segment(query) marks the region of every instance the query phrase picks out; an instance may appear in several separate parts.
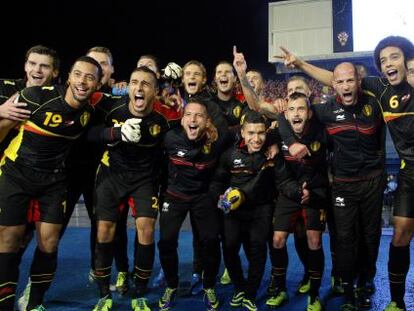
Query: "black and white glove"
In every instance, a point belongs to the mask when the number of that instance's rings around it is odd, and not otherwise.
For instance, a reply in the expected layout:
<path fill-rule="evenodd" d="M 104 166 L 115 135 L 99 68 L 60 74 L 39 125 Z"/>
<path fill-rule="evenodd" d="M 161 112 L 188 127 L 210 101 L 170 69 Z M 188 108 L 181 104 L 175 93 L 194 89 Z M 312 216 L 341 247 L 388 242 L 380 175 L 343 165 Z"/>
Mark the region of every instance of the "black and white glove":
<path fill-rule="evenodd" d="M 142 119 L 138 118 L 130 118 L 132 119 L 127 119 L 123 125 L 122 123 L 121 130 L 122 141 L 130 143 L 137 143 L 140 141 L 141 135 L 140 122 L 141 124 Z"/>
<path fill-rule="evenodd" d="M 163 74 L 162 77 L 166 80 L 180 80 L 182 77 L 182 67 L 177 64 L 173 62 L 169 62 L 166 67 L 162 70 Z"/>

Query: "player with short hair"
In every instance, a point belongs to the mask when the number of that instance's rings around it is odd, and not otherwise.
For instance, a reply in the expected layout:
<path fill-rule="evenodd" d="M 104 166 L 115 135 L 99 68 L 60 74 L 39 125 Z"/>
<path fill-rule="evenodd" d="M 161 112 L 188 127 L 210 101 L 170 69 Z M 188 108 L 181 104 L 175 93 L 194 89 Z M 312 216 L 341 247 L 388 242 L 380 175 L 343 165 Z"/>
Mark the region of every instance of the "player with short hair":
<path fill-rule="evenodd" d="M 42 310 L 43 297 L 53 279 L 57 263 L 57 250 L 59 235 L 65 215 L 66 193 L 66 176 L 64 164 L 73 142 L 86 130 L 94 108 L 90 104 L 93 93 L 97 90 L 102 73 L 100 66 L 93 58 L 81 57 L 75 61 L 70 71 L 67 88 L 55 86 L 45 87 L 37 86 L 24 89 L 16 96 L 11 97 L 8 102 L 17 101 L 27 104 L 27 109 L 31 111 L 30 119 L 20 123 L 4 119 L 0 121 L 0 135 L 2 140 L 10 129 L 18 125 L 19 133 L 6 149 L 1 168 L 0 183 L 0 248 L 0 309 L 13 310 L 16 284 L 18 279 L 18 252 L 25 230 L 27 214 L 32 214 L 36 225 L 38 243 L 32 263 L 30 277 L 32 283 L 27 310 Z M 28 204 L 35 198 L 38 204 Z"/>
<path fill-rule="evenodd" d="M 256 296 L 265 268 L 268 237 L 270 233 L 273 209 L 273 200 L 276 194 L 276 180 L 280 191 L 287 193 L 300 201 L 302 193 L 301 188 L 291 177 L 281 154 L 272 160 L 267 157 L 267 132 L 269 123 L 260 113 L 253 111 L 249 111 L 244 116 L 240 132 L 241 140 L 226 150 L 221 157 L 210 187 L 216 198 L 221 193 L 218 207 L 224 211 L 223 248 L 225 263 L 235 288 L 230 304 L 233 307 L 242 307 L 252 311 L 258 310 L 256 304 Z M 244 277 L 239 254 L 242 243 L 249 262 L 247 278 Z"/>
<path fill-rule="evenodd" d="M 165 201 L 160 213 L 160 239 L 158 243 L 161 265 L 164 271 L 167 283 L 167 287 L 159 302 L 160 310 L 169 310 L 178 287 L 178 260 L 177 247 L 179 230 L 188 212 L 192 214 L 200 239 L 202 250 L 203 281 L 205 296 L 205 303 L 208 310 L 212 311 L 217 310 L 219 304 L 214 289 L 220 262 L 219 231 L 218 215 L 213 201 L 207 190 L 219 156 L 231 139 L 225 132 L 217 131 L 208 113 L 207 107 L 202 99 L 193 98 L 186 104 L 181 122 L 182 127 L 174 129 L 168 132 L 165 138 L 165 148 L 168 159 L 168 182 Z M 199 70 L 198 66 L 186 74 L 193 76 Z"/>
<path fill-rule="evenodd" d="M 397 311 L 405 309 L 404 297 L 405 291 L 405 282 L 409 267 L 410 258 L 409 245 L 414 232 L 414 209 L 410 208 L 411 196 L 413 185 L 412 174 L 414 159 L 413 145 L 414 139 L 414 124 L 412 116 L 414 109 L 414 99 L 412 95 L 412 89 L 407 81 L 407 71 L 405 63 L 409 56 L 414 54 L 414 44 L 406 38 L 399 36 L 388 36 L 379 42 L 374 51 L 374 59 L 377 69 L 382 72 L 383 77 L 367 77 L 362 79 L 361 87 L 370 92 L 376 97 L 381 108 L 383 118 L 388 127 L 396 149 L 401 159 L 401 168 L 399 174 L 399 184 L 395 198 L 394 209 L 394 231 L 392 241 L 390 245 L 388 266 L 391 296 L 391 301 L 385 309 L 387 311 Z M 299 68 L 313 77 L 327 85 L 332 85 L 332 72 L 319 68 L 300 59 L 282 47 L 283 53 L 282 58 L 287 66 Z M 305 148 L 292 149 L 293 154 L 301 156 L 308 152 Z"/>
<path fill-rule="evenodd" d="M 273 247 L 271 251 L 273 265 L 272 270 L 275 283 L 275 288 L 266 304 L 271 307 L 277 307 L 288 301 L 286 286 L 286 274 L 288 263 L 288 256 L 286 246 L 286 242 L 291 226 L 295 223 L 296 219 L 300 214 L 304 219 L 308 249 L 305 266 L 310 280 L 310 285 L 307 309 L 315 311 L 322 309 L 319 293 L 324 266 L 324 257 L 321 239 L 321 235 L 325 227 L 325 217 L 328 198 L 328 183 L 326 154 L 327 146 L 325 134 L 319 123 L 312 118 L 313 114 L 308 96 L 302 93 L 295 92 L 289 95 L 287 108 L 285 115 L 279 117 L 280 122 L 285 121 L 294 138 L 310 147 L 311 152 L 306 157 L 300 160 L 290 156 L 288 152 L 288 142 L 283 139 L 281 149 L 290 168 L 294 173 L 295 179 L 309 191 L 309 202 L 300 202 L 292 200 L 282 193 L 278 196 L 274 213 L 273 234 Z"/>
<path fill-rule="evenodd" d="M 97 242 L 95 252 L 95 277 L 99 286 L 100 298 L 94 310 L 112 310 L 112 299 L 109 287 L 113 257 L 113 242 L 116 226 L 125 203 L 131 208 L 135 221 L 138 239 L 134 258 L 135 296 L 131 303 L 133 311 L 150 311 L 146 298 L 148 282 L 151 276 L 155 253 L 154 236 L 155 223 L 158 212 L 158 200 L 159 178 L 161 162 L 161 146 L 164 134 L 169 128 L 168 121 L 159 113 L 153 110 L 153 104 L 156 99 L 158 86 L 156 75 L 148 67 L 139 67 L 132 72 L 129 83 L 129 96 L 115 97 L 113 101 L 102 103 L 97 107 L 97 111 L 106 127 L 120 127 L 128 125 L 139 132 L 132 142 L 127 140 L 114 145 L 110 145 L 104 153 L 98 171 L 96 179 L 95 209 L 98 226 Z M 93 133 L 94 129 L 87 136 L 91 138 L 96 137 Z"/>

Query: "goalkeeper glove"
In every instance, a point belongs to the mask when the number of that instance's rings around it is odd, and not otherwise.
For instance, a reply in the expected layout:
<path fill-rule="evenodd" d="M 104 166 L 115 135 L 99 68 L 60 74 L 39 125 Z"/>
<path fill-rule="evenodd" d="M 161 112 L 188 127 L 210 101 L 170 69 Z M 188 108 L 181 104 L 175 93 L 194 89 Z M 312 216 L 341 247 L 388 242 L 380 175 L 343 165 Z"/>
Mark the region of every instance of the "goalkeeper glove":
<path fill-rule="evenodd" d="M 130 118 L 132 119 L 127 119 L 123 125 L 122 123 L 121 130 L 122 141 L 130 143 L 137 143 L 140 141 L 141 137 L 140 122 L 141 124 L 142 119 L 138 118 Z"/>
<path fill-rule="evenodd" d="M 182 67 L 177 64 L 173 62 L 171 62 L 167 64 L 167 66 L 162 70 L 163 74 L 162 77 L 166 80 L 178 80 L 182 78 Z"/>

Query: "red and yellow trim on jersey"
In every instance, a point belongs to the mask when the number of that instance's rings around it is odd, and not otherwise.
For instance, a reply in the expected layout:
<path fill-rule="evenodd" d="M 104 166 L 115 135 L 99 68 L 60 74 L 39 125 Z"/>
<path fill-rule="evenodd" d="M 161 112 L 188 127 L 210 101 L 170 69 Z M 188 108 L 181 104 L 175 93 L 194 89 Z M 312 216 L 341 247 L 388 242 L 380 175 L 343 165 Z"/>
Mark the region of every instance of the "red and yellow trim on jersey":
<path fill-rule="evenodd" d="M 110 166 L 109 161 L 109 151 L 107 150 L 105 150 L 103 154 L 101 159 L 101 163 L 108 167 Z"/>
<path fill-rule="evenodd" d="M 7 158 L 5 154 L 4 153 L 1 157 L 0 164 L 0 177 L 2 174 L 2 169 L 4 165 L 6 162 L 6 158 Z"/>
<path fill-rule="evenodd" d="M 81 136 L 82 133 L 79 134 L 75 136 L 67 136 L 54 133 L 46 130 L 38 126 L 34 123 L 30 121 L 26 121 L 26 122 L 22 124 L 22 126 L 24 129 L 24 131 L 32 132 L 33 133 L 44 136 L 53 137 L 58 137 L 67 139 L 72 140 L 74 140 Z"/>
<path fill-rule="evenodd" d="M 18 156 L 18 151 L 21 145 L 23 138 L 24 128 L 23 123 L 18 129 L 18 133 L 12 140 L 4 152 L 5 157 L 9 158 L 10 160 L 15 161 Z"/>
<path fill-rule="evenodd" d="M 414 112 L 407 112 L 399 113 L 387 112 L 383 112 L 383 117 L 385 122 L 387 123 L 401 117 L 408 116 L 414 116 Z"/>

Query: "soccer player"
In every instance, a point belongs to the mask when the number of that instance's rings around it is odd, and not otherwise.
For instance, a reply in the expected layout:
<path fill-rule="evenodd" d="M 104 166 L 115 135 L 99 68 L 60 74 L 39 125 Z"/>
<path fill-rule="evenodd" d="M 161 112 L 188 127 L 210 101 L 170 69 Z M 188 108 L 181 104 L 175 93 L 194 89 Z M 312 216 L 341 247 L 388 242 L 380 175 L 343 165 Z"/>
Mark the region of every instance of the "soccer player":
<path fill-rule="evenodd" d="M 103 156 L 98 171 L 96 181 L 96 197 L 95 207 L 98 224 L 98 232 L 95 253 L 95 275 L 100 291 L 100 298 L 94 310 L 112 310 L 112 300 L 109 286 L 113 256 L 113 241 L 117 223 L 125 201 L 129 206 L 135 219 L 138 240 L 134 258 L 135 296 L 131 303 L 133 311 L 150 311 L 146 298 L 148 282 L 151 276 L 155 253 L 154 236 L 154 230 L 158 209 L 158 196 L 161 155 L 161 145 L 164 134 L 169 128 L 168 121 L 159 113 L 153 110 L 153 106 L 158 88 L 156 74 L 146 67 L 139 67 L 132 72 L 129 83 L 129 96 L 114 98 L 115 102 L 106 102 L 97 106 L 97 111 L 106 126 L 122 126 L 129 123 L 134 128 L 139 130 L 138 139 L 132 143 L 122 142 L 108 147 Z M 96 136 L 89 132 L 88 137 Z"/>
<path fill-rule="evenodd" d="M 219 227 L 218 214 L 212 199 L 208 193 L 208 189 L 212 174 L 219 156 L 229 142 L 230 136 L 220 130 L 216 130 L 207 111 L 207 108 L 202 99 L 192 98 L 184 108 L 184 114 L 181 122 L 182 128 L 177 128 L 168 132 L 165 139 L 165 147 L 168 158 L 168 182 L 165 201 L 160 213 L 160 239 L 158 243 L 161 265 L 164 271 L 167 283 L 167 287 L 159 302 L 160 310 L 169 310 L 178 287 L 178 256 L 177 251 L 179 230 L 188 212 L 193 216 L 202 249 L 203 282 L 205 295 L 205 303 L 208 310 L 212 311 L 217 310 L 219 304 L 214 289 L 220 262 L 219 233 Z"/>
<path fill-rule="evenodd" d="M 111 93 L 112 86 L 114 82 L 111 76 L 115 73 L 113 62 L 113 57 L 112 53 L 109 48 L 101 46 L 96 46 L 91 48 L 87 51 L 86 55 L 91 57 L 98 61 L 102 68 L 103 74 L 101 81 L 101 85 L 99 91 L 109 94 Z"/>
<path fill-rule="evenodd" d="M 207 80 L 207 75 L 205 67 L 202 63 L 196 60 L 191 60 L 184 65 L 183 69 L 183 73 L 182 82 L 184 90 L 183 94 L 184 104 L 188 102 L 193 97 L 197 97 L 198 99 L 202 99 L 207 108 L 211 120 L 217 129 L 224 131 L 227 131 L 228 126 L 227 121 L 224 116 L 219 106 L 215 101 L 213 96 L 206 86 Z"/>
<path fill-rule="evenodd" d="M 60 60 L 56 51 L 48 47 L 41 45 L 35 45 L 27 50 L 25 57 L 25 65 L 24 63 L 25 77 L 22 79 L 8 79 L 0 80 L 0 110 L 0 118 L 4 118 L 16 121 L 24 121 L 30 117 L 30 110 L 24 109 L 26 103 L 12 102 L 4 102 L 12 95 L 26 87 L 37 86 L 44 86 L 51 85 L 58 77 L 60 65 Z M 34 225 L 29 219 L 23 241 L 19 251 L 19 264 L 27 246 L 33 237 Z M 17 134 L 16 129 L 11 129 L 6 138 L 0 144 L 0 149 L 1 155 L 10 142 Z M 24 291 L 23 306 L 27 305 L 29 289 L 31 285 L 28 285 L 28 289 Z M 19 298 L 19 308 L 21 300 Z"/>
<path fill-rule="evenodd" d="M 302 193 L 300 185 L 291 179 L 282 155 L 274 159 L 268 159 L 267 154 L 267 133 L 268 123 L 262 115 L 254 111 L 249 111 L 244 116 L 240 134 L 242 138 L 239 142 L 225 151 L 221 158 L 210 188 L 215 197 L 224 192 L 217 206 L 225 211 L 224 220 L 224 257 L 225 263 L 235 287 L 234 293 L 229 305 L 233 307 L 242 307 L 252 311 L 258 310 L 255 302 L 258 289 L 265 269 L 266 255 L 268 237 L 270 233 L 273 210 L 273 200 L 276 194 L 275 177 L 278 182 L 279 190 L 292 196 L 300 201 Z M 244 277 L 239 254 L 240 247 L 242 243 L 249 262 L 247 279 Z"/>
<path fill-rule="evenodd" d="M 295 139 L 307 145 L 311 151 L 308 156 L 301 160 L 291 157 L 288 152 L 287 142 L 283 140 L 281 149 L 285 158 L 299 183 L 305 185 L 309 192 L 309 202 L 303 203 L 288 198 L 283 192 L 279 194 L 274 212 L 273 235 L 273 247 L 271 251 L 273 265 L 272 270 L 275 283 L 275 289 L 266 303 L 270 307 L 279 307 L 288 300 L 286 285 L 286 272 L 288 264 L 288 256 L 286 246 L 286 241 L 292 225 L 296 223 L 296 219 L 300 214 L 304 219 L 308 248 L 306 256 L 307 263 L 303 266 L 308 268 L 307 274 L 309 275 L 310 285 L 307 310 L 321 311 L 322 307 L 319 297 L 319 290 L 324 267 L 324 257 L 321 240 L 321 234 L 325 227 L 325 216 L 328 197 L 328 184 L 326 153 L 326 136 L 319 123 L 313 119 L 308 96 L 302 93 L 296 92 L 289 96 L 287 109 L 284 116 L 280 116 L 279 120 L 285 120 Z"/>
<path fill-rule="evenodd" d="M 42 303 L 44 294 L 50 286 L 56 269 L 59 236 L 65 214 L 66 196 L 66 176 L 64 164 L 72 144 L 86 129 L 94 108 L 89 104 L 92 95 L 97 89 L 102 73 L 100 65 L 90 57 L 81 57 L 74 62 L 69 75 L 68 87 L 32 87 L 22 90 L 17 97 L 13 96 L 8 101 L 17 101 L 27 104 L 26 109 L 31 111 L 30 119 L 21 123 L 4 119 L 0 121 L 0 135 L 2 140 L 11 128 L 19 125 L 19 133 L 13 140 L 5 151 L 5 156 L 2 161 L 0 181 L 0 211 L 0 310 L 13 310 L 15 291 L 18 278 L 18 251 L 24 234 L 27 214 L 32 213 L 36 226 L 38 245 L 33 258 L 30 275 L 32 284 L 27 310 L 43 310 Z M 29 204 L 34 198 L 38 202 L 29 209 Z"/>
<path fill-rule="evenodd" d="M 34 86 L 42 86 L 51 85 L 54 80 L 58 77 L 60 64 L 60 60 L 56 51 L 48 47 L 40 45 L 37 45 L 32 47 L 26 52 L 24 68 L 25 72 L 25 78 L 21 79 L 4 79 L 0 80 L 0 118 L 4 118 L 16 121 L 23 121 L 29 118 L 30 114 L 30 110 L 24 109 L 27 104 L 15 102 L 9 102 L 5 103 L 7 99 L 24 88 Z M 11 133 L 8 138 L 2 142 L 0 148 L 2 152 L 16 133 L 15 134 L 14 130 L 12 135 Z"/>
<path fill-rule="evenodd" d="M 414 101 L 411 88 L 407 81 L 407 73 L 405 62 L 414 52 L 414 45 L 408 39 L 398 36 L 390 36 L 381 40 L 377 45 L 374 51 L 374 59 L 377 69 L 381 71 L 383 78 L 373 77 L 367 77 L 363 79 L 361 84 L 362 88 L 373 93 L 381 106 L 383 117 L 388 127 L 396 149 L 402 161 L 399 177 L 399 184 L 395 198 L 394 209 L 394 231 L 392 241 L 390 245 L 388 266 L 390 283 L 391 301 L 385 309 L 387 311 L 397 311 L 405 309 L 404 298 L 406 276 L 408 272 L 410 259 L 409 246 L 414 230 L 414 213 L 410 207 L 412 183 L 412 163 L 414 159 L 412 134 L 414 130 L 411 116 L 414 111 Z M 301 60 L 287 50 L 282 47 L 285 65 L 299 68 L 325 84 L 332 85 L 332 72 L 319 68 Z M 306 149 L 297 145 L 290 149 L 295 156 L 301 156 L 307 153 Z"/>
<path fill-rule="evenodd" d="M 27 50 L 25 57 L 25 78 L 21 79 L 8 79 L 0 80 L 0 101 L 3 105 L 0 105 L 0 118 L 4 118 L 16 121 L 24 121 L 30 117 L 30 110 L 24 109 L 26 103 L 12 102 L 4 102 L 12 95 L 26 87 L 35 86 L 45 86 L 50 85 L 55 81 L 59 74 L 60 60 L 56 51 L 48 47 L 41 45 L 36 45 Z M 28 223 L 26 227 L 26 232 L 19 253 L 19 262 L 33 236 L 34 224 L 28 218 Z M 17 130 L 12 129 L 4 140 L 0 144 L 0 149 L 1 155 L 10 142 L 17 134 Z M 24 309 L 27 304 L 28 296 L 30 285 L 28 285 L 27 290 L 24 291 L 24 297 L 19 299 L 19 308 L 22 302 Z"/>
<path fill-rule="evenodd" d="M 220 61 L 215 68 L 214 83 L 217 89 L 217 93 L 214 100 L 219 106 L 227 121 L 228 125 L 230 129 L 234 128 L 237 133 L 240 127 L 240 120 L 245 111 L 248 106 L 238 100 L 234 95 L 234 91 L 237 78 L 234 71 L 233 67 L 231 63 L 224 61 Z"/>
<path fill-rule="evenodd" d="M 87 141 L 85 133 L 76 143 L 73 149 L 72 147 L 71 153 L 66 164 L 69 169 L 68 175 L 67 211 L 61 234 L 61 238 L 65 232 L 76 205 L 82 194 L 84 202 L 91 224 L 90 238 L 90 251 L 91 255 L 90 264 L 91 269 L 89 273 L 89 280 L 93 282 L 94 261 L 95 263 L 94 253 L 95 249 L 97 228 L 93 210 L 93 197 L 96 173 L 99 162 L 103 152 L 103 145 L 98 143 Z M 108 47 L 96 46 L 89 49 L 86 55 L 96 60 L 101 66 L 103 74 L 100 82 L 99 91 L 107 94 L 111 92 L 110 82 L 112 73 L 114 72 L 113 57 Z M 99 100 L 94 103 L 99 105 Z"/>
<path fill-rule="evenodd" d="M 384 162 L 384 129 L 380 109 L 376 103 L 375 97 L 360 89 L 361 80 L 354 65 L 350 63 L 342 63 L 335 67 L 333 85 L 337 95 L 324 104 L 317 104 L 313 106 L 316 117 L 323 123 L 333 143 L 333 150 L 332 173 L 333 177 L 332 192 L 333 211 L 337 237 L 338 266 L 345 291 L 345 301 L 343 308 L 371 307 L 370 294 L 366 287 L 371 283 L 375 276 L 379 244 L 381 232 L 381 217 L 383 193 L 385 185 Z M 354 296 L 354 280 L 358 272 L 360 272 L 358 281 L 357 302 Z M 359 244 L 364 246 L 365 252 L 356 252 Z M 354 267 L 359 262 L 362 271 L 356 271 Z M 288 147 L 297 141 L 289 139 Z M 281 135 L 285 137 L 281 121 Z"/>

